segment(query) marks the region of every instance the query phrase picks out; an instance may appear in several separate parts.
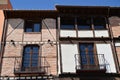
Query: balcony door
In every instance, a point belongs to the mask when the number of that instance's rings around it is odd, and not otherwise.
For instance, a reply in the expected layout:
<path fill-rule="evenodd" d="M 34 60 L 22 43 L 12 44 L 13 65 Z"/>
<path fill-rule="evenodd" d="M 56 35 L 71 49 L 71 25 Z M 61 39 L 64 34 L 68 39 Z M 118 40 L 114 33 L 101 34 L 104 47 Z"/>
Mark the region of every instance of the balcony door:
<path fill-rule="evenodd" d="M 98 65 L 97 67 L 98 63 L 97 56 L 95 53 L 94 48 L 94 44 L 92 43 L 82 43 L 79 45 L 80 57 L 80 61 L 81 69 L 86 70 L 84 69 L 89 70 L 94 68 L 95 70 L 97 68 L 98 70 Z"/>
<path fill-rule="evenodd" d="M 28 70 L 29 71 L 33 69 L 33 68 L 37 68 L 38 66 L 38 60 L 39 50 L 39 46 L 35 45 L 28 45 L 24 47 L 23 59 L 22 68 L 24 70 Z"/>

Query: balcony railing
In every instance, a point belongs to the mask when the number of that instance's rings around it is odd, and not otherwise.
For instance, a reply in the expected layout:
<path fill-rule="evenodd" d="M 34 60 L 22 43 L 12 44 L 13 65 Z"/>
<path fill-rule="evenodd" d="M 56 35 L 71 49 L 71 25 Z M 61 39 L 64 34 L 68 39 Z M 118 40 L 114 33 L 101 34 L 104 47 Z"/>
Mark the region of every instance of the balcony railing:
<path fill-rule="evenodd" d="M 106 72 L 106 62 L 103 54 L 96 54 L 92 55 L 94 54 L 89 55 L 91 54 L 85 55 L 81 54 L 83 55 L 77 54 L 75 56 L 76 72 L 79 72 L 84 71 L 82 72 L 87 71 L 101 71 Z"/>
<path fill-rule="evenodd" d="M 38 59 L 34 58 L 32 58 L 31 62 L 29 58 L 29 61 L 27 58 L 26 62 L 29 62 L 29 66 L 28 63 L 24 63 L 24 64 L 23 66 L 23 63 L 22 57 L 19 57 L 15 58 L 14 67 L 14 73 L 17 74 L 46 74 L 50 73 L 49 68 L 50 66 L 46 59 L 46 57 L 40 56 L 39 55 Z M 26 66 L 24 66 L 24 65 L 28 65 Z"/>

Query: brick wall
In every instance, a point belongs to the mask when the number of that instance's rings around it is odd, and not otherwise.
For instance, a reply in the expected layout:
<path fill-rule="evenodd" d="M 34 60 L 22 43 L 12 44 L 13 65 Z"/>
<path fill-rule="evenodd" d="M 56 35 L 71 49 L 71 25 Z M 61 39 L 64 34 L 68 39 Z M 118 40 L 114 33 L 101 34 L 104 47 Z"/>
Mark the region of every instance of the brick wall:
<path fill-rule="evenodd" d="M 24 30 L 24 20 L 19 18 L 20 19 L 8 19 L 8 21 L 7 28 L 8 26 L 7 34 L 5 50 L 3 57 L 2 69 L 1 76 L 14 76 L 14 64 L 15 58 L 13 58 L 18 56 L 18 57 L 22 55 L 23 47 L 24 46 L 28 44 L 36 44 L 40 45 L 40 54 L 43 56 L 45 56 L 47 61 L 50 65 L 49 72 L 48 74 L 51 74 L 56 75 L 57 73 L 57 53 L 56 44 L 50 44 L 49 45 L 48 40 L 55 42 L 53 41 L 56 41 L 56 20 L 54 19 L 44 19 L 44 23 L 42 20 L 42 31 L 39 33 L 25 33 Z M 16 45 L 14 45 L 9 41 L 14 40 L 15 44 Z M 49 27 L 49 30 L 46 28 Z"/>
<path fill-rule="evenodd" d="M 120 17 L 114 16 L 113 16 L 109 18 L 110 27 L 112 28 L 113 36 L 116 37 L 120 36 Z"/>
<path fill-rule="evenodd" d="M 10 0 L 0 0 L 0 9 L 12 9 L 12 6 Z"/>
<path fill-rule="evenodd" d="M 3 10 L 0 10 L 0 41 L 2 39 L 2 35 L 4 23 L 4 17 Z"/>

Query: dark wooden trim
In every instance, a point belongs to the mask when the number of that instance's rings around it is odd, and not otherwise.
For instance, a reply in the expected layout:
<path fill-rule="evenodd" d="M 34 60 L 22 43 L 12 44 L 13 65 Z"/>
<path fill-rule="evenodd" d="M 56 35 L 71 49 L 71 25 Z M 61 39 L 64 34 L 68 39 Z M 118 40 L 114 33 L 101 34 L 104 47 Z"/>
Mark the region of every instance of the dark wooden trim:
<path fill-rule="evenodd" d="M 113 55 L 114 63 L 115 61 L 115 66 L 117 73 L 120 71 L 118 58 L 117 55 L 115 47 L 113 42 L 111 42 L 111 46 Z"/>
<path fill-rule="evenodd" d="M 105 79 L 106 78 L 111 78 L 115 77 L 120 78 L 120 74 L 118 73 L 101 73 L 103 74 L 99 73 L 90 73 L 86 74 L 80 73 L 82 74 L 70 73 L 63 73 L 65 74 L 61 74 L 60 73 L 59 78 L 72 78 L 70 77 L 75 78 L 82 78 L 82 77 L 86 78 L 86 76 L 89 77 L 95 78 L 96 77 L 100 78 L 101 77 Z"/>
<path fill-rule="evenodd" d="M 117 65 L 118 65 L 118 69 L 117 69 L 119 74 L 120 71 L 120 63 L 118 57 L 119 59 L 116 48 L 118 48 L 119 47 L 120 49 L 120 46 L 115 46 L 115 41 L 113 44 L 115 50 L 115 54 L 116 58 L 115 57 L 116 61 Z"/>
<path fill-rule="evenodd" d="M 77 17 L 75 17 L 75 27 L 76 33 L 76 37 L 78 37 L 78 28 L 77 25 L 78 27 L 77 21 Z"/>
<path fill-rule="evenodd" d="M 1 46 L 0 57 L 0 74 L 1 76 L 2 65 L 3 61 L 3 57 L 5 49 L 6 44 L 6 40 L 7 36 L 6 38 L 8 27 L 7 28 L 8 24 L 8 20 L 6 19 L 4 19 L 4 22 L 3 29 L 1 42 L 4 42 L 0 44 L 2 45 Z M 6 17 L 6 14 L 5 15 Z"/>
<path fill-rule="evenodd" d="M 63 73 L 63 69 L 62 58 L 61 45 L 60 41 L 59 44 L 59 48 L 60 60 L 60 72 Z"/>
<path fill-rule="evenodd" d="M 103 37 L 98 38 L 100 37 L 96 38 L 92 37 L 94 38 L 86 38 L 88 37 L 84 38 L 80 38 L 70 37 L 60 37 L 60 41 L 71 41 L 69 40 L 76 41 L 103 41 L 104 42 L 111 41 L 111 38 L 105 37 L 101 38 Z"/>
<path fill-rule="evenodd" d="M 39 18 L 41 19 L 24 19 L 24 33 L 33 33 L 31 34 L 36 33 L 40 33 L 42 30 L 42 20 L 44 19 Z M 39 23 L 40 25 L 40 30 L 39 28 L 40 31 L 39 32 L 35 32 L 33 31 L 34 29 L 34 23 Z M 32 31 L 30 32 L 26 32 L 26 29 L 29 27 L 26 25 L 31 24 L 32 24 Z"/>

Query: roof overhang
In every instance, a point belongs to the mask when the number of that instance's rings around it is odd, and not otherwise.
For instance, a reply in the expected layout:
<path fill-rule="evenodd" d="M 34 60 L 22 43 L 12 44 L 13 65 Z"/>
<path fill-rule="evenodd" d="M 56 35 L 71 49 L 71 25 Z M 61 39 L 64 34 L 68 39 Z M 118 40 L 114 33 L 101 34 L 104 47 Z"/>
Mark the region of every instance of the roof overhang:
<path fill-rule="evenodd" d="M 34 19 L 33 18 L 37 19 L 38 17 L 38 19 L 41 18 L 55 18 L 60 15 L 67 15 L 67 16 L 71 15 L 86 16 L 120 16 L 120 7 L 116 7 L 102 6 L 68 6 L 60 5 L 56 5 L 56 10 L 4 10 L 5 16 L 7 18 L 22 18 L 26 19 L 30 18 Z"/>
<path fill-rule="evenodd" d="M 37 19 L 38 17 L 38 19 L 41 18 L 47 18 L 45 17 L 50 18 L 56 18 L 57 14 L 57 11 L 55 10 L 4 10 L 5 16 L 7 18 L 24 18 L 24 19 L 28 18 L 26 19 L 30 18 L 34 19 L 33 18 Z"/>
<path fill-rule="evenodd" d="M 84 15 L 108 15 L 108 8 L 110 7 L 106 6 L 66 6 L 56 5 L 56 9 L 57 9 L 59 13 L 66 13 L 71 14 Z"/>

